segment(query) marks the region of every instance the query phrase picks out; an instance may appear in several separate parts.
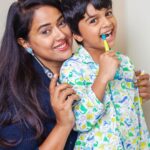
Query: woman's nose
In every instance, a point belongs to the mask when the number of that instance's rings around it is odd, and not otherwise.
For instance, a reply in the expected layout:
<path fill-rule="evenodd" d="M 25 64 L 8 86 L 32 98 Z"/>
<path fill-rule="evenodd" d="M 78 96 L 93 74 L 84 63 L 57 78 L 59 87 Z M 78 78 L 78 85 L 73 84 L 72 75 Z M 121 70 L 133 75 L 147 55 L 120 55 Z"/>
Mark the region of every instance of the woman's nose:
<path fill-rule="evenodd" d="M 64 39 L 65 39 L 65 34 L 57 27 L 55 27 L 54 30 L 54 35 L 57 40 Z"/>

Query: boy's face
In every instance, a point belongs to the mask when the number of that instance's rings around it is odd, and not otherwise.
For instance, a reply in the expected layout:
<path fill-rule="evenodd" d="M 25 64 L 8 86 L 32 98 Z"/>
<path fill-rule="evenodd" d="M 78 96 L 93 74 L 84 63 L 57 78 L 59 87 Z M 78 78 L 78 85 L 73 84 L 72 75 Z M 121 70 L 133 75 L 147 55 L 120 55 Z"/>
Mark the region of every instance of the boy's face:
<path fill-rule="evenodd" d="M 81 20 L 78 25 L 80 33 L 80 35 L 74 35 L 74 38 L 80 42 L 82 42 L 83 46 L 88 50 L 89 49 L 100 50 L 104 50 L 104 47 L 102 39 L 100 38 L 102 34 L 106 34 L 107 38 L 106 39 L 110 47 L 112 47 L 114 44 L 116 35 L 117 23 L 115 18 L 112 13 L 112 9 L 106 9 L 104 8 L 100 10 L 95 9 L 92 4 L 88 4 L 86 14 L 85 12 L 84 19 Z"/>

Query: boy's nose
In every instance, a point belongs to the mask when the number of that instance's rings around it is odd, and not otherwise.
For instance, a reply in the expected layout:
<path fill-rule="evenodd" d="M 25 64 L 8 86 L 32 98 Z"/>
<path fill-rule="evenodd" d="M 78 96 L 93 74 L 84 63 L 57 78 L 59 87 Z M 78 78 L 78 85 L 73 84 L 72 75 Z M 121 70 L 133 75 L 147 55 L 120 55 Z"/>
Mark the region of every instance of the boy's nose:
<path fill-rule="evenodd" d="M 55 27 L 54 30 L 54 35 L 57 40 L 64 39 L 65 38 L 65 34 L 57 27 Z"/>
<path fill-rule="evenodd" d="M 111 22 L 108 18 L 104 17 L 102 19 L 102 27 L 109 27 L 111 24 Z"/>

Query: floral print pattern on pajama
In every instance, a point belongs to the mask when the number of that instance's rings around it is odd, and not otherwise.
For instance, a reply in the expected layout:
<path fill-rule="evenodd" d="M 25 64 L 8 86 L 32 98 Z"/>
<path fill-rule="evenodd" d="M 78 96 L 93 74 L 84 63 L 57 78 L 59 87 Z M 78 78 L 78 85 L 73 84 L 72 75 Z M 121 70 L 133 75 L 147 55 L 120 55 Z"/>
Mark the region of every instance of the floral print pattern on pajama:
<path fill-rule="evenodd" d="M 134 67 L 129 58 L 125 56 L 118 52 L 116 52 L 117 57 L 121 62 L 120 66 L 117 71 L 113 80 L 109 82 L 106 88 L 105 94 L 102 102 L 97 98 L 91 88 L 92 85 L 100 68 L 99 65 L 94 62 L 92 58 L 89 54 L 84 48 L 85 47 L 80 46 L 80 47 L 71 58 L 64 62 L 60 72 L 60 81 L 64 83 L 68 83 L 72 85 L 75 91 L 77 92 L 81 99 L 73 104 L 73 109 L 76 121 L 74 129 L 78 131 L 79 134 L 75 146 L 74 150 L 150 150 L 150 136 L 146 124 L 143 113 L 139 95 L 138 90 L 134 85 Z"/>

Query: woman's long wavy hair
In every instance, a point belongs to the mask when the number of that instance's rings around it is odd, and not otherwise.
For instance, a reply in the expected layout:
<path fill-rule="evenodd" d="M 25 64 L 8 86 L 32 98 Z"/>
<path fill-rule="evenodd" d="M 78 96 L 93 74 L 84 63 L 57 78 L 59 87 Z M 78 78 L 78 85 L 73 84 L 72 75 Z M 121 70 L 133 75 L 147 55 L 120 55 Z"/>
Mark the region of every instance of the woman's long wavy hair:
<path fill-rule="evenodd" d="M 60 5 L 59 1 L 55 0 L 19 0 L 13 3 L 10 7 L 8 13 L 4 35 L 1 43 L 0 52 L 0 131 L 3 127 L 19 122 L 26 124 L 24 125 L 31 126 L 35 131 L 35 137 L 37 138 L 41 136 L 43 129 L 42 119 L 46 116 L 40 106 L 37 95 L 37 88 L 39 83 L 39 79 L 32 65 L 32 56 L 26 52 L 24 48 L 20 46 L 17 42 L 18 38 L 23 38 L 28 41 L 28 35 L 31 27 L 34 14 L 35 10 L 45 5 L 52 6 L 60 10 Z M 18 141 L 4 139 L 0 136 L 0 146 L 7 147 L 15 145 L 21 142 L 21 139 Z"/>

